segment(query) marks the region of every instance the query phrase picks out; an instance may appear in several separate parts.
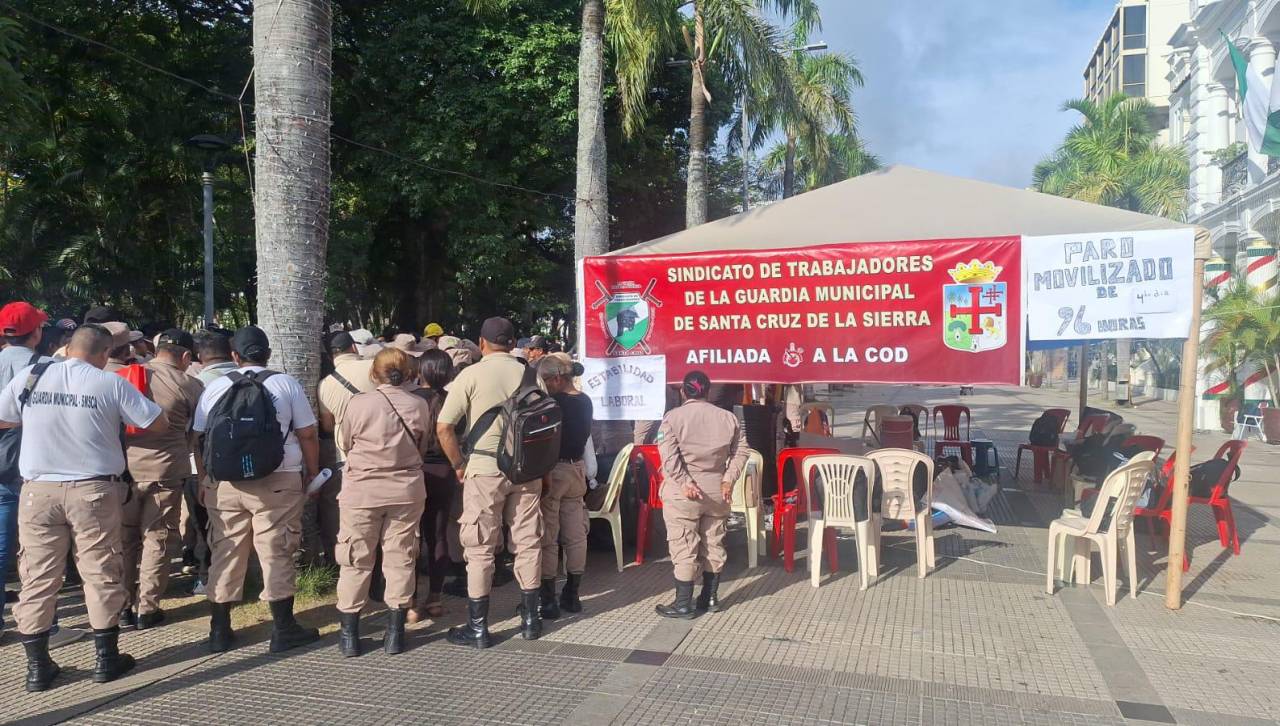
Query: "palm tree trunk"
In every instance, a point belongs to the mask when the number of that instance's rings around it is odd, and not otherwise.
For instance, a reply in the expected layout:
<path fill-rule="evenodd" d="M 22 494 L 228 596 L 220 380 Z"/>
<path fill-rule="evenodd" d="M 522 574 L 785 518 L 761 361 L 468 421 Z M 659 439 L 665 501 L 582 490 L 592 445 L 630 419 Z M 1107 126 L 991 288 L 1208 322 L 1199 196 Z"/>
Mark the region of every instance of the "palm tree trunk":
<path fill-rule="evenodd" d="M 786 148 L 784 164 L 783 183 L 783 199 L 794 197 L 795 191 L 796 138 L 789 134 L 786 141 Z"/>
<path fill-rule="evenodd" d="M 707 222 L 707 187 L 706 166 L 707 156 L 706 109 L 707 103 L 704 73 L 705 63 L 705 34 L 702 0 L 695 0 L 693 13 L 694 21 L 694 48 L 692 68 L 691 106 L 689 132 L 689 154 L 687 174 L 686 213 L 686 227 L 693 227 Z"/>
<path fill-rule="evenodd" d="M 578 126 L 575 219 L 575 259 L 607 253 L 609 248 L 609 220 L 607 178 L 607 154 L 603 102 L 604 70 L 603 36 L 605 11 L 602 0 L 583 0 L 578 81 Z"/>
<path fill-rule="evenodd" d="M 284 0 L 254 4 L 256 171 L 255 216 L 258 286 L 258 322 L 272 340 L 272 367 L 297 377 L 313 402 L 320 368 L 320 341 L 325 305 L 325 279 L 330 193 L 331 16 L 330 0 Z"/>

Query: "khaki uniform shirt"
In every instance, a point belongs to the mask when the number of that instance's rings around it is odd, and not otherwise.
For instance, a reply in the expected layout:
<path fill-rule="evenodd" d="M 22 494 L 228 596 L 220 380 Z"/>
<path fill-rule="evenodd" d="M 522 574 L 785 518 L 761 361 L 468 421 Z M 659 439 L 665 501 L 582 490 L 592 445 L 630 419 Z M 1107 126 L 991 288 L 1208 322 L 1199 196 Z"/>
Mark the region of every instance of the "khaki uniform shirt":
<path fill-rule="evenodd" d="M 158 433 L 143 433 L 129 438 L 127 454 L 130 473 L 138 482 L 175 480 L 192 476 L 190 422 L 203 389 L 203 384 L 165 361 L 154 360 L 147 365 L 150 398 L 161 407 L 168 419 L 169 429 Z"/>
<path fill-rule="evenodd" d="M 465 449 L 466 438 L 471 436 L 471 426 L 487 411 L 506 402 L 520 387 L 526 368 L 518 359 L 508 353 L 493 353 L 463 370 L 449 386 L 448 395 L 438 418 L 439 423 L 453 425 L 466 420 L 466 431 L 462 443 Z M 465 473 L 467 477 L 501 474 L 497 464 L 496 453 L 500 444 L 500 431 L 496 421 L 479 437 L 473 453 L 468 457 Z"/>
<path fill-rule="evenodd" d="M 340 445 L 347 453 L 341 492 L 338 499 L 343 507 L 365 508 L 418 503 L 425 500 L 426 494 L 422 466 L 427 440 L 426 431 L 431 422 L 429 403 L 399 387 L 383 384 L 374 391 L 353 396 L 346 406 Z"/>
<path fill-rule="evenodd" d="M 748 453 L 744 431 L 733 414 L 703 400 L 690 400 L 666 414 L 659 430 L 659 447 L 664 477 L 663 496 L 683 497 L 682 488 L 690 484 L 696 485 L 710 498 L 718 501 L 722 499 L 721 482 L 736 482 L 746 464 Z"/>
<path fill-rule="evenodd" d="M 345 412 L 350 401 L 357 395 L 330 375 L 324 378 L 319 385 L 317 398 L 320 411 L 332 415 L 335 422 L 334 438 L 339 450 L 338 461 L 345 460 L 346 452 L 341 443 Z M 372 360 L 362 359 L 354 354 L 341 354 L 334 359 L 335 370 L 361 392 L 373 391 L 376 387 L 370 377 Z"/>

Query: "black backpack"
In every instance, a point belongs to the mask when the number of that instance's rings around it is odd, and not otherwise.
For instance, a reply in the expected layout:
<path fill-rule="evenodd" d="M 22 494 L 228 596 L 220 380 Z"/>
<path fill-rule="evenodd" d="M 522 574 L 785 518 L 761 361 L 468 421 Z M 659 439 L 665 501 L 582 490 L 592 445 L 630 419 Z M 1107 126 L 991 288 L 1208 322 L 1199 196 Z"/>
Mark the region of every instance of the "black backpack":
<path fill-rule="evenodd" d="M 1059 428 L 1061 423 L 1058 417 L 1046 413 L 1039 416 L 1033 424 L 1029 433 L 1029 441 L 1032 445 L 1039 446 L 1056 447 L 1059 442 Z"/>
<path fill-rule="evenodd" d="M 495 456 L 500 471 L 513 483 L 521 483 L 543 478 L 559 461 L 562 426 L 562 412 L 557 401 L 536 385 L 534 367 L 526 367 L 520 386 L 506 402 L 483 413 L 472 428 L 467 441 L 467 449 L 477 454 Z M 474 452 L 475 443 L 488 431 L 496 420 L 499 427 L 500 437 L 498 450 L 494 452 Z"/>
<path fill-rule="evenodd" d="M 14 484 L 22 481 L 19 465 L 22 431 L 21 427 L 0 429 L 0 483 Z M 33 365 L 24 388 L 19 397 L 19 412 L 24 409 L 38 380 L 53 362 L 38 363 L 40 357 L 37 352 L 32 357 L 28 365 Z"/>
<path fill-rule="evenodd" d="M 1189 476 L 1189 492 L 1192 497 L 1207 498 L 1212 497 L 1212 489 L 1224 475 L 1230 463 L 1224 459 L 1213 459 L 1190 467 Z M 1240 477 L 1241 473 L 1239 466 L 1235 466 L 1231 476 L 1224 486 L 1224 496 L 1229 485 Z"/>
<path fill-rule="evenodd" d="M 245 481 L 261 479 L 276 471 L 283 461 L 285 436 L 281 431 L 274 402 L 263 383 L 276 372 L 264 371 L 248 373 L 232 372 L 226 375 L 231 382 L 229 390 L 215 403 L 209 415 L 204 442 L 204 461 L 207 473 L 217 481 Z"/>

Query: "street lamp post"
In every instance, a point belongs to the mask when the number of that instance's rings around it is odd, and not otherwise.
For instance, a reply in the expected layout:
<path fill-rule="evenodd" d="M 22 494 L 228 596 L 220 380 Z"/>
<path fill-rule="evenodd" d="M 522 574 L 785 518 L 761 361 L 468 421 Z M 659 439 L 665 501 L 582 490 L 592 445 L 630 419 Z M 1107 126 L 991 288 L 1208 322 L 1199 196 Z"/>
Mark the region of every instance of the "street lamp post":
<path fill-rule="evenodd" d="M 207 328 L 214 326 L 214 261 L 213 238 L 213 193 L 214 173 L 221 152 L 230 148 L 230 144 L 224 139 L 216 135 L 202 134 L 191 138 L 187 143 L 192 147 L 204 152 L 204 166 L 202 176 L 203 198 L 204 289 L 204 302 L 203 311 L 204 323 Z"/>

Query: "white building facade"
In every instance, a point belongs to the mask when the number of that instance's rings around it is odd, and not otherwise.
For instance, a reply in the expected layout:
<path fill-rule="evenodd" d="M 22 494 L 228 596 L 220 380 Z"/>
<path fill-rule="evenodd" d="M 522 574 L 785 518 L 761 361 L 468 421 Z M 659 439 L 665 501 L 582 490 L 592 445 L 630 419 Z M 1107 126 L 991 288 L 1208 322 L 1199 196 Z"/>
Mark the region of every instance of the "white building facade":
<path fill-rule="evenodd" d="M 1171 52 L 1168 58 L 1169 108 L 1169 144 L 1185 146 L 1191 167 L 1188 220 L 1210 230 L 1217 259 L 1210 264 L 1213 273 L 1206 276 L 1206 286 L 1234 285 L 1232 271 L 1248 278 L 1246 284 L 1275 293 L 1275 247 L 1280 238 L 1280 161 L 1249 150 L 1234 68 L 1227 45 L 1233 42 L 1268 82 L 1274 75 L 1280 36 L 1280 0 L 1187 0 L 1191 18 L 1177 29 L 1170 40 Z M 1216 419 L 1217 404 L 1212 399 L 1223 394 L 1223 373 L 1205 370 L 1208 362 L 1200 361 L 1198 428 L 1210 428 Z M 1245 399 L 1260 400 L 1267 397 L 1265 386 L 1259 390 L 1256 371 L 1239 370 L 1235 378 L 1246 385 Z"/>

